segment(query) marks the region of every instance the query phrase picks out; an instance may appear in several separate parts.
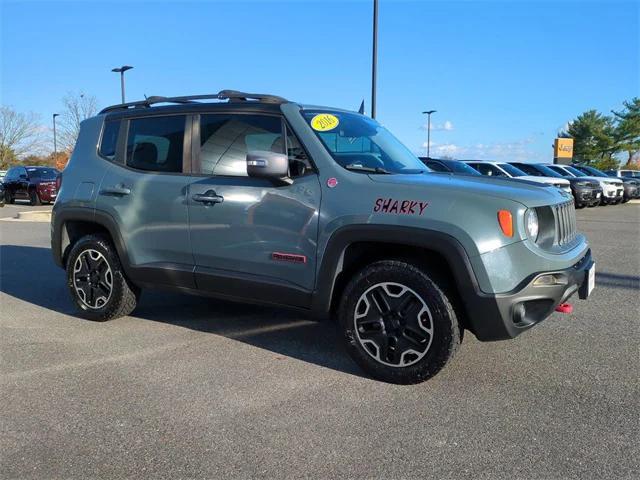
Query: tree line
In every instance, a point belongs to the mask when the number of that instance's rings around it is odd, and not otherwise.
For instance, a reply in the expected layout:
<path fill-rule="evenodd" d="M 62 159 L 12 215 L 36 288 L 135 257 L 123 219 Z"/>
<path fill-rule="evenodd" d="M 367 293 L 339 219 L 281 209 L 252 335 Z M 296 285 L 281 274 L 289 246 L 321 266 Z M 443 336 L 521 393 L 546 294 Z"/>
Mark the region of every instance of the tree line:
<path fill-rule="evenodd" d="M 80 129 L 80 123 L 84 120 L 95 115 L 98 110 L 98 102 L 95 96 L 82 93 L 68 93 L 61 100 L 61 107 L 56 122 L 57 153 L 53 153 L 53 127 L 44 126 L 39 115 L 32 112 L 23 113 L 4 105 L 0 106 L 0 170 L 5 170 L 14 165 L 38 165 L 51 166 L 61 169 L 65 166 L 75 145 Z"/>
<path fill-rule="evenodd" d="M 573 152 L 574 160 L 591 165 L 602 170 L 617 169 L 621 162 L 617 157 L 624 156 L 624 168 L 640 169 L 640 98 L 636 97 L 628 101 L 623 102 L 623 109 L 619 111 L 611 111 L 611 115 L 605 115 L 593 109 L 585 112 L 569 123 L 566 129 L 560 133 L 561 137 L 573 138 L 574 142 Z"/>

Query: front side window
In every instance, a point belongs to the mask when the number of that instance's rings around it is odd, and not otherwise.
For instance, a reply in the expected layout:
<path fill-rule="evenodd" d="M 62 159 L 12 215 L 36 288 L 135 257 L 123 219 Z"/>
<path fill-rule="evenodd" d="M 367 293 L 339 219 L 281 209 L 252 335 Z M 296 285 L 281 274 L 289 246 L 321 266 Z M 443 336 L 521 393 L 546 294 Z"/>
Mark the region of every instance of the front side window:
<path fill-rule="evenodd" d="M 102 156 L 111 159 L 115 158 L 118 136 L 121 122 L 118 120 L 116 121 L 106 121 L 104 127 L 99 151 Z"/>
<path fill-rule="evenodd" d="M 185 127 L 185 116 L 176 115 L 172 116 L 153 117 L 130 120 L 127 141 L 126 165 L 139 170 L 159 172 L 182 172 L 184 135 Z"/>
<path fill-rule="evenodd" d="M 281 118 L 274 116 L 257 115 L 217 114 L 202 114 L 200 122 L 200 173 L 213 175 L 247 176 L 246 161 L 247 153 L 251 151 L 269 151 L 277 153 L 285 153 L 285 145 Z"/>
<path fill-rule="evenodd" d="M 387 130 L 371 118 L 355 113 L 331 111 L 304 111 L 303 116 L 325 147 L 334 160 L 345 169 L 367 173 L 387 173 L 398 174 L 421 173 L 429 170 L 421 161 Z"/>

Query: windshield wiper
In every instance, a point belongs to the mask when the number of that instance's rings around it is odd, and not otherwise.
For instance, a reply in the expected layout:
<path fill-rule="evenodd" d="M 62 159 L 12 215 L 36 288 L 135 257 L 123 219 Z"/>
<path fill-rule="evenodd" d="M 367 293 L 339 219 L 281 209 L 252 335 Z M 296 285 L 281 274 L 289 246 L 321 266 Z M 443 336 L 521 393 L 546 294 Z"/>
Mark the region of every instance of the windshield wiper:
<path fill-rule="evenodd" d="M 383 174 L 390 174 L 392 173 L 381 167 L 368 167 L 358 164 L 348 164 L 343 167 L 348 170 L 366 172 L 370 173 Z"/>

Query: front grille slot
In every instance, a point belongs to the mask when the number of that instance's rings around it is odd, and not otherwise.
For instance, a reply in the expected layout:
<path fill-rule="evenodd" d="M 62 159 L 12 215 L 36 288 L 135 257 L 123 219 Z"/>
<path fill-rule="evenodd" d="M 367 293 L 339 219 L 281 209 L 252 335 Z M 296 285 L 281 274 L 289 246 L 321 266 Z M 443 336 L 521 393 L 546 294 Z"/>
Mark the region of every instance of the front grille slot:
<path fill-rule="evenodd" d="M 555 245 L 562 246 L 569 244 L 576 238 L 576 228 L 575 209 L 573 200 L 564 203 L 552 206 L 555 219 L 556 232 L 554 242 Z"/>

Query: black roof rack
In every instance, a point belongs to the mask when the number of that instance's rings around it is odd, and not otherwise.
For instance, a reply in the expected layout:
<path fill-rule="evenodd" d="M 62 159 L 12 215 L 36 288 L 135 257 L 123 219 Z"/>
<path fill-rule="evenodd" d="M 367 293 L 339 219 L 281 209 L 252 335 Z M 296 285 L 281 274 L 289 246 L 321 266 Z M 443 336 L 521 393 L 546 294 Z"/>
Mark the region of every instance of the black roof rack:
<path fill-rule="evenodd" d="M 227 100 L 230 102 L 243 102 L 254 101 L 264 103 L 281 104 L 289 101 L 279 96 L 264 94 L 258 94 L 243 92 L 232 90 L 223 90 L 216 94 L 210 94 L 172 97 L 156 96 L 150 96 L 144 100 L 113 105 L 105 108 L 99 112 L 101 114 L 121 110 L 125 110 L 139 108 L 147 108 L 159 103 L 172 103 L 183 104 L 198 103 L 197 100 Z"/>

